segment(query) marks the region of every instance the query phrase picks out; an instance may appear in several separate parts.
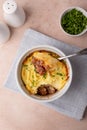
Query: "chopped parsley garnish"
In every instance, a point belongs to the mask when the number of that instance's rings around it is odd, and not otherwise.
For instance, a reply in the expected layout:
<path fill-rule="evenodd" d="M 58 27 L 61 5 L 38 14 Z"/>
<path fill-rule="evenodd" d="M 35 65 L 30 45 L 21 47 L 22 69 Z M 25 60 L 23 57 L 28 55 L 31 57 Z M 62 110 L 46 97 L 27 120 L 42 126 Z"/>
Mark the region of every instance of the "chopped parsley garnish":
<path fill-rule="evenodd" d="M 32 65 L 32 63 L 29 64 Z"/>
<path fill-rule="evenodd" d="M 34 87 L 35 81 L 33 79 L 32 83 L 32 87 Z"/>
<path fill-rule="evenodd" d="M 46 72 L 43 76 L 43 77 L 45 80 L 47 76 Z"/>
<path fill-rule="evenodd" d="M 28 65 L 24 64 L 23 63 L 23 67 L 28 67 Z"/>
<path fill-rule="evenodd" d="M 55 73 L 58 74 L 56 75 L 63 76 L 63 74 L 61 73 Z"/>
<path fill-rule="evenodd" d="M 37 74 L 36 68 L 34 66 L 34 70 Z"/>
<path fill-rule="evenodd" d="M 52 77 L 55 77 L 55 75 L 52 75 Z"/>
<path fill-rule="evenodd" d="M 34 75 L 32 75 L 32 78 L 34 78 Z"/>
<path fill-rule="evenodd" d="M 75 9 L 73 9 L 68 12 L 62 17 L 61 24 L 64 30 L 68 33 L 74 35 L 81 33 L 85 28 L 86 30 L 87 24 L 87 17 L 85 16 L 84 15 L 82 12 L 74 8 Z"/>
<path fill-rule="evenodd" d="M 25 69 L 29 71 L 28 65 L 24 64 L 23 63 L 23 67 L 25 67 Z"/>

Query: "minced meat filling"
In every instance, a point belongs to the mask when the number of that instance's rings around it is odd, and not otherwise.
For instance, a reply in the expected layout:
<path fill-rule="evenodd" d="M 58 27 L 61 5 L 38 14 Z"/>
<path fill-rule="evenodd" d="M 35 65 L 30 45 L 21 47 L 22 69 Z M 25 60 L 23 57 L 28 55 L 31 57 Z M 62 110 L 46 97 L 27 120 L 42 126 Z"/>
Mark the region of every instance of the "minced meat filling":
<path fill-rule="evenodd" d="M 34 57 L 32 59 L 32 63 L 34 66 L 36 70 L 36 73 L 37 71 L 40 75 L 44 75 L 47 71 L 49 68 L 50 67 L 45 65 L 43 60 L 39 60 Z"/>
<path fill-rule="evenodd" d="M 53 87 L 50 85 L 41 85 L 38 89 L 37 94 L 40 95 L 44 96 L 50 94 L 54 94 L 57 90 Z"/>

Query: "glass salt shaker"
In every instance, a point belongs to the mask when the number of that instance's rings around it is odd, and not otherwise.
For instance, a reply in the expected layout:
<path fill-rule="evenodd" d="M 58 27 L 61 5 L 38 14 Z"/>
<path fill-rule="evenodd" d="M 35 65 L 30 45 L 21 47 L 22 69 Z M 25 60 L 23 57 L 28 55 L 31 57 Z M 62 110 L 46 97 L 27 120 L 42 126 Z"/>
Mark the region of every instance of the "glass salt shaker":
<path fill-rule="evenodd" d="M 13 27 L 19 27 L 23 25 L 25 21 L 25 13 L 22 7 L 18 6 L 16 2 L 13 0 L 6 0 L 3 4 L 4 18 L 7 24 Z"/>

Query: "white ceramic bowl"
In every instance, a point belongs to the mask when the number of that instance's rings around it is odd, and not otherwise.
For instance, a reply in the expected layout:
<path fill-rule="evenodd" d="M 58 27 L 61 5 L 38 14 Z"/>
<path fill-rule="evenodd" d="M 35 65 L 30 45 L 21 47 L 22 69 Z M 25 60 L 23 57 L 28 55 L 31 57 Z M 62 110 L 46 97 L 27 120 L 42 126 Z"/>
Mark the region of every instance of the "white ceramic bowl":
<path fill-rule="evenodd" d="M 24 60 L 27 56 L 30 56 L 28 55 L 35 51 L 40 50 L 44 50 L 53 52 L 61 56 L 65 56 L 65 54 L 60 50 L 54 47 L 46 45 L 41 45 L 43 46 L 37 46 L 29 50 L 21 56 L 18 62 L 16 72 L 16 80 L 19 88 L 25 96 L 26 96 L 40 102 L 49 102 L 61 97 L 62 96 L 64 95 L 70 86 L 72 79 L 72 68 L 69 60 L 67 59 L 65 60 L 67 65 L 69 74 L 69 78 L 67 82 L 63 88 L 64 89 L 62 89 L 59 91 L 48 97 L 49 96 L 44 96 L 40 97 L 42 96 L 31 95 L 27 89 L 25 87 L 21 79 L 21 70 L 22 64 Z"/>
<path fill-rule="evenodd" d="M 72 10 L 73 9 L 75 9 L 82 12 L 83 14 L 83 15 L 87 17 L 87 13 L 86 10 L 82 9 L 84 8 L 78 7 L 70 7 L 67 9 L 63 11 L 65 12 L 62 12 L 61 16 L 60 14 L 60 19 L 59 23 L 61 28 L 64 33 L 70 36 L 80 36 L 84 34 L 87 30 L 87 26 L 86 29 L 84 29 L 81 33 L 74 35 L 67 33 L 63 28 L 61 24 L 62 17 L 68 12 Z"/>

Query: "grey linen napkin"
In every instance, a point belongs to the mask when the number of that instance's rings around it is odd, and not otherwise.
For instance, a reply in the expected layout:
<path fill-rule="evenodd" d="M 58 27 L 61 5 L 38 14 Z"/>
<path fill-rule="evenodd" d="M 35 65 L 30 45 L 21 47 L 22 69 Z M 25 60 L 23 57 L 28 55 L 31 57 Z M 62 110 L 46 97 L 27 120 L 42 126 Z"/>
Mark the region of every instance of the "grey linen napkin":
<path fill-rule="evenodd" d="M 72 65 L 73 71 L 73 80 L 71 85 L 68 91 L 67 91 L 65 95 L 58 99 L 54 101 L 47 103 L 42 103 L 45 105 L 54 109 L 59 112 L 74 118 L 78 119 L 82 119 L 83 115 L 87 105 L 87 56 L 81 56 L 79 57 L 74 57 L 70 59 Z M 25 32 L 25 33 L 22 41 L 18 51 L 15 59 L 8 76 L 6 81 L 5 84 L 6 87 L 14 90 L 18 92 L 20 92 L 17 85 L 15 75 L 15 71 L 17 62 L 20 58 L 21 55 L 27 51 L 25 50 L 27 50 L 38 45 L 50 45 L 60 49 L 67 55 L 75 52 L 79 50 L 79 48 L 72 45 L 73 46 L 64 43 L 60 41 L 54 39 L 36 31 L 31 29 L 30 29 Z"/>

